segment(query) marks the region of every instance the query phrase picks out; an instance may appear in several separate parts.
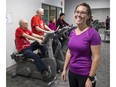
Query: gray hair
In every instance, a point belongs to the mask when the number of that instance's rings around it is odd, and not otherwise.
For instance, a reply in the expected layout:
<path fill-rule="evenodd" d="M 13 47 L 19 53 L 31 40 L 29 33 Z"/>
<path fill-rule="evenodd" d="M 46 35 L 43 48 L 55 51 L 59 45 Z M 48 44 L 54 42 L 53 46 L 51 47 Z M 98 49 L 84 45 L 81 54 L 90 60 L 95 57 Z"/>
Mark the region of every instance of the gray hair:
<path fill-rule="evenodd" d="M 39 8 L 36 12 L 36 13 L 41 12 L 45 11 L 44 10 L 43 8 Z"/>

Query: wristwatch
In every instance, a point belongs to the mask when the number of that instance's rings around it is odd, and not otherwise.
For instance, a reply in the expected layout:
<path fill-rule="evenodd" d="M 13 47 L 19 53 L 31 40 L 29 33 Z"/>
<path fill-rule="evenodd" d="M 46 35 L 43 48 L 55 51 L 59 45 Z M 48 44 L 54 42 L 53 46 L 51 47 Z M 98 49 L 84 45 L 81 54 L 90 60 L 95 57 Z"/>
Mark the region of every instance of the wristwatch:
<path fill-rule="evenodd" d="M 92 81 L 93 84 L 97 79 L 96 76 L 89 76 L 88 79 L 89 77 L 90 81 Z"/>

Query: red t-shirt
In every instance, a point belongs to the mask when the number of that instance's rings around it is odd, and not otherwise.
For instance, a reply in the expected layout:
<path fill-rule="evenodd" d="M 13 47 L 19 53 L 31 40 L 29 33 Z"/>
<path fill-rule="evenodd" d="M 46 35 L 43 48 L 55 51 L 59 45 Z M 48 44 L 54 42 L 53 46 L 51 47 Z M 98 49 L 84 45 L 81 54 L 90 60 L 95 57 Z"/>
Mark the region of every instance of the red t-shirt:
<path fill-rule="evenodd" d="M 19 52 L 25 48 L 29 47 L 30 46 L 30 42 L 29 39 L 28 39 L 24 37 L 22 37 L 22 34 L 25 33 L 29 35 L 32 35 L 32 32 L 28 29 L 24 30 L 20 27 L 16 29 L 15 35 L 16 43 L 16 47 L 18 51 Z"/>
<path fill-rule="evenodd" d="M 44 32 L 38 31 L 36 30 L 35 26 L 37 26 L 41 28 L 42 29 L 44 29 L 44 24 L 45 26 L 43 19 L 39 17 L 36 15 L 34 16 L 33 16 L 31 20 L 31 24 L 32 32 L 41 36 L 44 35 Z"/>

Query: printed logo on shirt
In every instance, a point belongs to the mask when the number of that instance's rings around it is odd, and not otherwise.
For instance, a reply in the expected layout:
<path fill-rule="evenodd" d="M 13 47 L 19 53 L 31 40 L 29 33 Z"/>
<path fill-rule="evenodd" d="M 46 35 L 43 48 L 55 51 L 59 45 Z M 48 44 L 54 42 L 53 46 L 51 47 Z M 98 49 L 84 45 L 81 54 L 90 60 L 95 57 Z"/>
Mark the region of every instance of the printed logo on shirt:
<path fill-rule="evenodd" d="M 45 28 L 44 27 L 43 23 L 40 24 L 41 28 Z"/>

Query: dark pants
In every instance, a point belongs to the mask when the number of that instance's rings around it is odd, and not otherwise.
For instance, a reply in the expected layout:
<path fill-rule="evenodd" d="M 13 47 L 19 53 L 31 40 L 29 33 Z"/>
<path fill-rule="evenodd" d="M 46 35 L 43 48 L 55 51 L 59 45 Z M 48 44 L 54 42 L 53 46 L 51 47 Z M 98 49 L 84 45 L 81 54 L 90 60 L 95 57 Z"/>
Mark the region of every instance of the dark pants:
<path fill-rule="evenodd" d="M 43 71 L 47 69 L 43 62 L 42 61 L 39 55 L 33 52 L 33 51 L 38 49 L 38 48 L 42 51 L 40 52 L 44 54 L 47 50 L 47 48 L 46 47 L 41 45 L 37 42 L 33 42 L 30 47 L 24 49 L 20 52 L 18 52 L 24 54 L 25 58 L 30 58 L 34 59 L 34 62 L 39 72 L 40 70 L 41 74 Z"/>
<path fill-rule="evenodd" d="M 109 30 L 110 26 L 109 23 L 106 23 L 106 30 Z"/>
<path fill-rule="evenodd" d="M 88 76 L 84 76 L 75 74 L 69 70 L 69 74 L 68 75 L 69 79 L 69 83 L 70 87 L 85 87 L 86 79 L 87 81 Z M 92 87 L 96 87 L 96 82 L 92 84 Z"/>

